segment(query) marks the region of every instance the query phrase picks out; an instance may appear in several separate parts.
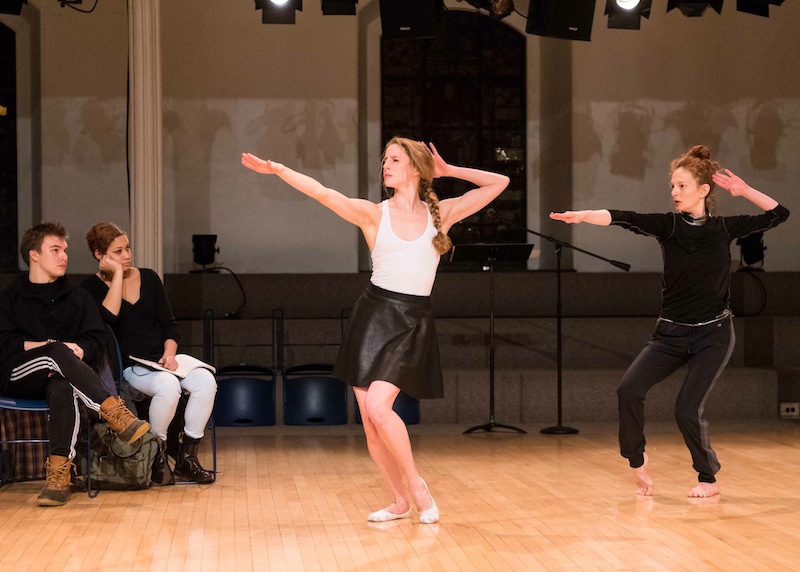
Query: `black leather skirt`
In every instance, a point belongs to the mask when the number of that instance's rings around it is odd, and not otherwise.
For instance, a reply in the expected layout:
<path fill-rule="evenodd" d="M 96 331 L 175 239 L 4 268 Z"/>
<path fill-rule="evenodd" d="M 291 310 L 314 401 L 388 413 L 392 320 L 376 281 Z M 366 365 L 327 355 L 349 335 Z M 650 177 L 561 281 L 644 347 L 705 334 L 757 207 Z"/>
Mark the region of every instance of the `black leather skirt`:
<path fill-rule="evenodd" d="M 334 375 L 348 384 L 357 387 L 368 387 L 372 381 L 378 380 L 390 382 L 409 395 L 421 399 L 443 398 L 443 383 L 438 344 L 430 296 L 415 296 L 389 291 L 371 284 L 354 305 L 334 367 Z"/>

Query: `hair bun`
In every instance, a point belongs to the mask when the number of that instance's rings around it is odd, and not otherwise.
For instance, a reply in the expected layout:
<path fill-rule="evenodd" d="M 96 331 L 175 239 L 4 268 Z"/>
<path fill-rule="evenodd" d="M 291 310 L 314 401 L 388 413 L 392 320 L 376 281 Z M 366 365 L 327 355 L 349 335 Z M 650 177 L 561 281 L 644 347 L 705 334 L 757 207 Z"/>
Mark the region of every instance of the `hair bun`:
<path fill-rule="evenodd" d="M 696 145 L 691 147 L 687 153 L 688 157 L 689 156 L 695 157 L 702 160 L 709 160 L 711 156 L 710 150 L 707 146 L 703 145 Z"/>

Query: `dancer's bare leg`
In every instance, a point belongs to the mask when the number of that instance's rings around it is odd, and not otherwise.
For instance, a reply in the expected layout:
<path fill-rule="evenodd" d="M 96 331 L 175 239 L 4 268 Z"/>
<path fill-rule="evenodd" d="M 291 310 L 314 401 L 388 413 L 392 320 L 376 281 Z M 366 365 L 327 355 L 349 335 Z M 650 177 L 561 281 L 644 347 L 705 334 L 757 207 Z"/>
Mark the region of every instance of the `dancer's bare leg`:
<path fill-rule="evenodd" d="M 395 499 L 393 503 L 383 509 L 394 514 L 403 514 L 409 510 L 410 504 L 406 494 L 402 471 L 379 435 L 377 429 L 371 419 L 366 413 L 367 409 L 366 402 L 368 389 L 353 387 L 361 415 L 368 448 L 370 454 Z"/>
<path fill-rule="evenodd" d="M 652 479 L 649 475 L 648 470 L 649 460 L 647 454 L 644 454 L 644 462 L 639 468 L 633 468 L 634 475 L 637 488 L 636 493 L 638 495 L 647 496 L 652 495 L 654 484 Z"/>
<path fill-rule="evenodd" d="M 432 506 L 433 500 L 426 487 L 422 481 L 416 467 L 406 426 L 402 419 L 393 411 L 392 406 L 399 392 L 398 388 L 392 384 L 384 381 L 373 381 L 366 393 L 365 407 L 360 411 L 366 412 L 381 441 L 401 472 L 405 477 L 415 505 L 420 512 Z"/>
<path fill-rule="evenodd" d="M 690 490 L 687 496 L 694 498 L 705 498 L 712 497 L 720 493 L 719 486 L 715 483 L 699 482 L 698 485 Z"/>

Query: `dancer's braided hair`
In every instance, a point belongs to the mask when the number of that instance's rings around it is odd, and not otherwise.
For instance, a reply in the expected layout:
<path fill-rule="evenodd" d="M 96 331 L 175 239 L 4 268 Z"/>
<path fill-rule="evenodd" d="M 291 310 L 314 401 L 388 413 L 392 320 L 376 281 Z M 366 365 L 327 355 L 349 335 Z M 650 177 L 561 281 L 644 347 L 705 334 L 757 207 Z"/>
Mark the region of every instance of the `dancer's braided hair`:
<path fill-rule="evenodd" d="M 409 157 L 412 166 L 420 176 L 418 191 L 418 197 L 427 204 L 431 213 L 434 225 L 438 232 L 432 241 L 435 248 L 439 254 L 444 254 L 451 249 L 452 243 L 449 237 L 441 231 L 441 217 L 439 207 L 439 199 L 433 189 L 434 168 L 433 155 L 425 143 L 401 137 L 394 137 L 385 145 L 384 156 L 389 146 L 396 144 L 403 148 Z M 389 191 L 384 186 L 384 190 L 389 196 Z"/>

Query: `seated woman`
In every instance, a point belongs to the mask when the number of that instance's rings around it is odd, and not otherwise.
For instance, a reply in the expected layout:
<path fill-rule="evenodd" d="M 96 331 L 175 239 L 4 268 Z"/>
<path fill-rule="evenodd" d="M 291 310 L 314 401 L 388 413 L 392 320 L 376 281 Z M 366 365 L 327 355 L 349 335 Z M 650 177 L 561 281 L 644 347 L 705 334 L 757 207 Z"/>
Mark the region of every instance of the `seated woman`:
<path fill-rule="evenodd" d="M 151 430 L 159 439 L 161 452 L 153 466 L 153 484 L 175 484 L 166 456 L 167 430 L 175 414 L 182 391 L 188 392 L 189 396 L 184 415 L 185 421 L 173 474 L 200 483 L 209 483 L 215 480 L 213 473 L 204 469 L 197 458 L 198 447 L 213 409 L 217 386 L 213 373 L 205 368 L 196 368 L 181 379 L 175 375 L 136 364 L 129 356 L 155 361 L 168 370 L 175 370 L 178 365 L 175 358 L 179 340 L 179 331 L 159 276 L 151 269 L 133 267 L 131 250 L 127 234 L 113 223 L 105 222 L 94 225 L 86 235 L 88 245 L 99 266 L 97 274 L 85 280 L 81 286 L 90 292 L 99 305 L 103 318 L 112 328 L 118 339 L 123 358 L 123 379 L 134 389 L 152 398 L 149 410 Z"/>

